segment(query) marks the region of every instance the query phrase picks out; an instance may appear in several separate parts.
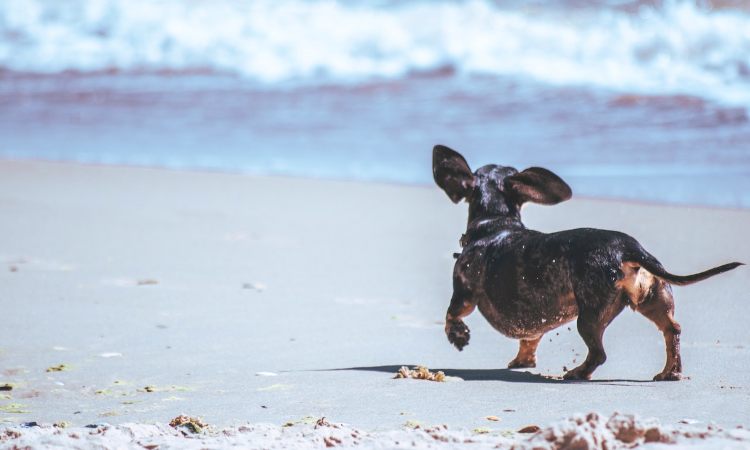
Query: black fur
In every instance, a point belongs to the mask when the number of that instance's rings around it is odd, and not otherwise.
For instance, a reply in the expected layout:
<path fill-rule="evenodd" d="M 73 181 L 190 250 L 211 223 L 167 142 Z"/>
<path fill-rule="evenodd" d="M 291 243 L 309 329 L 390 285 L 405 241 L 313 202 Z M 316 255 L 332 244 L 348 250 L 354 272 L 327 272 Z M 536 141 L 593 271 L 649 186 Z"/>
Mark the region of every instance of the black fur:
<path fill-rule="evenodd" d="M 674 304 L 669 284 L 689 284 L 735 268 L 741 263 L 728 264 L 697 274 L 685 276 L 672 275 L 632 237 L 620 232 L 587 228 L 570 230 L 547 234 L 527 229 L 521 222 L 521 205 L 528 201 L 544 204 L 556 204 L 573 196 L 570 187 L 554 173 L 542 168 L 530 168 L 520 172 L 510 166 L 486 165 L 472 173 L 466 161 L 459 153 L 438 144 L 433 151 L 433 173 L 436 182 L 455 203 L 464 198 L 469 204 L 469 217 L 466 231 L 460 240 L 464 250 L 457 254 L 453 277 L 454 292 L 446 317 L 446 333 L 450 342 L 460 350 L 469 343 L 470 333 L 462 319 L 477 307 L 492 326 L 507 336 L 521 340 L 520 352 L 508 367 L 534 367 L 536 347 L 543 334 L 576 318 L 578 330 L 590 350 L 585 362 L 564 374 L 567 379 L 589 379 L 592 373 L 606 358 L 602 343 L 602 336 L 607 325 L 628 305 L 655 322 L 664 334 L 667 347 L 667 365 L 655 380 L 680 379 L 679 326 L 673 317 Z"/>

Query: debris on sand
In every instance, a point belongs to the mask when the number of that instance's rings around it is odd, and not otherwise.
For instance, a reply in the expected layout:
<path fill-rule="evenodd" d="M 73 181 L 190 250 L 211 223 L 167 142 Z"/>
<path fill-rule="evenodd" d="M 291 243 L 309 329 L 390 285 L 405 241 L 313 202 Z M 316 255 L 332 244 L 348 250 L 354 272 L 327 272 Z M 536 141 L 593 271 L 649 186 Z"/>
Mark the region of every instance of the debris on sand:
<path fill-rule="evenodd" d="M 446 377 L 442 370 L 435 373 L 430 371 L 427 367 L 421 366 L 417 366 L 414 370 L 410 370 L 407 366 L 402 366 L 398 371 L 394 377 L 394 379 L 408 378 L 432 381 L 441 382 L 446 382 Z"/>
<path fill-rule="evenodd" d="M 14 385 L 9 383 L 4 383 L 6 384 L 0 384 L 0 391 L 11 391 L 14 387 Z"/>
<path fill-rule="evenodd" d="M 158 280 L 152 279 L 141 279 L 136 281 L 137 286 L 156 285 L 159 283 Z"/>
<path fill-rule="evenodd" d="M 187 430 L 192 433 L 201 433 L 208 425 L 199 418 L 192 417 L 185 415 L 179 415 L 170 421 L 169 425 L 174 428 L 183 428 Z"/>
<path fill-rule="evenodd" d="M 47 367 L 46 372 L 59 372 L 66 371 L 70 370 L 70 366 L 66 364 L 63 363 L 56 366 Z"/>
<path fill-rule="evenodd" d="M 162 386 L 158 387 L 154 385 L 147 385 L 142 388 L 136 390 L 139 392 L 149 393 L 160 392 L 186 392 L 194 390 L 190 387 L 176 385 Z"/>
<path fill-rule="evenodd" d="M 15 414 L 21 414 L 28 413 L 31 411 L 25 410 L 26 406 L 18 403 L 12 403 L 0 406 L 0 412 Z"/>
<path fill-rule="evenodd" d="M 324 426 L 329 423 L 325 419 L 325 417 L 319 419 L 313 416 L 307 415 L 309 416 L 305 416 L 299 420 L 292 420 L 285 422 L 282 426 L 282 428 L 291 427 L 297 425 L 313 425 L 320 426 Z"/>
<path fill-rule="evenodd" d="M 0 435 L 0 443 L 2 440 L 11 439 L 17 439 L 21 437 L 22 435 L 23 434 L 15 430 L 14 430 L 9 429 L 5 430 L 4 435 Z"/>
<path fill-rule="evenodd" d="M 500 418 L 496 416 L 490 415 L 485 417 L 486 420 L 491 421 L 497 422 L 501 420 Z"/>
<path fill-rule="evenodd" d="M 422 425 L 421 422 L 414 420 L 409 420 L 405 422 L 403 426 L 406 428 L 413 429 L 420 429 Z"/>
<path fill-rule="evenodd" d="M 678 423 L 690 425 L 693 425 L 699 423 L 699 421 L 692 419 L 680 419 Z"/>
<path fill-rule="evenodd" d="M 327 421 L 325 417 L 321 417 L 321 418 L 317 420 L 315 424 L 314 429 L 317 429 L 321 427 L 337 428 L 337 429 L 341 427 L 337 424 L 333 424 Z"/>

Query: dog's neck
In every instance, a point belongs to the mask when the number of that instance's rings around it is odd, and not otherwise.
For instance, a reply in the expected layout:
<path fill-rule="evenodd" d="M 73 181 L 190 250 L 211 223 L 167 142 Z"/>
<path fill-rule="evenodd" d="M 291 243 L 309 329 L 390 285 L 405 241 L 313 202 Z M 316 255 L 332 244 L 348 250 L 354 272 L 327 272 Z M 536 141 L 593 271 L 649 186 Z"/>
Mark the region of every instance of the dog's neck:
<path fill-rule="evenodd" d="M 467 226 L 467 230 L 461 238 L 461 245 L 464 247 L 475 241 L 492 237 L 504 232 L 511 231 L 525 230 L 526 228 L 521 222 L 519 217 L 503 215 L 504 216 L 489 216 L 479 217 L 469 221 Z"/>

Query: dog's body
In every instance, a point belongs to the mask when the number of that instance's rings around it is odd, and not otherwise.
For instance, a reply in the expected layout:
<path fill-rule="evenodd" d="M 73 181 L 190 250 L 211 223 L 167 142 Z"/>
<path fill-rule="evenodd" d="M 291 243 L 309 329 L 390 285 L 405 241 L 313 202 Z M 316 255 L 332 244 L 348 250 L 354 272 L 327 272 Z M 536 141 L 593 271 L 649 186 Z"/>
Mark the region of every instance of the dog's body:
<path fill-rule="evenodd" d="M 535 367 L 535 350 L 543 334 L 577 318 L 578 329 L 590 351 L 584 363 L 564 374 L 566 379 L 589 379 L 593 371 L 607 359 L 601 342 L 605 328 L 628 305 L 654 322 L 664 334 L 667 348 L 667 362 L 663 371 L 655 376 L 654 380 L 678 380 L 682 371 L 679 350 L 680 325 L 673 318 L 674 304 L 670 284 L 689 284 L 735 268 L 741 263 L 728 264 L 697 274 L 683 277 L 671 274 L 633 238 L 621 232 L 585 228 L 546 234 L 526 229 L 520 219 L 520 207 L 526 200 L 551 205 L 569 199 L 572 194 L 566 183 L 547 169 L 531 168 L 519 173 L 515 168 L 491 165 L 485 166 L 472 173 L 462 155 L 444 146 L 436 146 L 433 151 L 433 170 L 436 182 L 455 203 L 465 198 L 469 205 L 469 218 L 466 232 L 460 240 L 464 250 L 458 254 L 453 276 L 454 292 L 446 316 L 446 333 L 450 342 L 460 350 L 469 342 L 469 330 L 461 319 L 469 314 L 477 307 L 492 326 L 503 334 L 521 341 L 518 354 L 508 367 Z"/>

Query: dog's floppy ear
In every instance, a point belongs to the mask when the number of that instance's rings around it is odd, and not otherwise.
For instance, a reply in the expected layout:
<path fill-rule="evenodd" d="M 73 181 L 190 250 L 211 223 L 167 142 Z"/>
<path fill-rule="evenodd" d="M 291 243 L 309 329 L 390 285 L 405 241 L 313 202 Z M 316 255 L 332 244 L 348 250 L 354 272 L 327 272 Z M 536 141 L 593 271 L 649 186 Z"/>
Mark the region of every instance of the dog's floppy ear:
<path fill-rule="evenodd" d="M 462 155 L 446 146 L 436 145 L 433 149 L 433 174 L 436 184 L 444 190 L 451 200 L 455 203 L 468 196 L 474 187 L 474 176 L 468 164 Z"/>
<path fill-rule="evenodd" d="M 542 204 L 551 205 L 570 199 L 572 195 L 572 190 L 561 178 L 552 172 L 546 169 L 538 167 L 532 167 L 504 179 L 506 189 L 514 193 L 520 204 L 529 201 Z"/>

